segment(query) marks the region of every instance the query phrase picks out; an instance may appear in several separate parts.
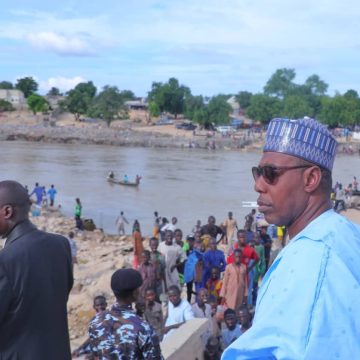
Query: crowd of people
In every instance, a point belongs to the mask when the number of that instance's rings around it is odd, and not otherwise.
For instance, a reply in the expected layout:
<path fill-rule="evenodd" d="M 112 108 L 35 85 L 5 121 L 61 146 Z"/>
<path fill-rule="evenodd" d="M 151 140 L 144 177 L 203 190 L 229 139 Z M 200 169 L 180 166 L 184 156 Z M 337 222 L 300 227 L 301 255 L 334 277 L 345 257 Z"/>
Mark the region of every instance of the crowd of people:
<path fill-rule="evenodd" d="M 166 217 L 160 217 L 158 212 L 154 211 L 154 224 L 152 237 L 143 238 L 139 221 L 135 219 L 132 229 L 134 245 L 132 267 L 141 277 L 133 305 L 137 316 L 151 326 L 159 341 L 165 339 L 168 335 L 185 322 L 194 318 L 208 318 L 207 330 L 202 337 L 205 359 L 219 359 L 223 350 L 237 338 L 250 328 L 256 300 L 259 283 L 270 263 L 272 238 L 268 233 L 268 226 L 262 219 L 258 220 L 254 209 L 245 217 L 243 226 L 239 226 L 231 211 L 225 220 L 217 226 L 215 216 L 209 216 L 207 224 L 201 225 L 201 220 L 197 221 L 190 234 L 184 237 L 183 232 L 178 226 L 178 219 L 173 216 L 169 222 Z M 100 315 L 96 315 L 89 327 L 89 339 L 72 353 L 74 357 L 84 354 L 93 359 L 99 351 L 103 351 L 106 341 L 95 334 L 102 332 L 91 331 L 94 322 L 101 328 Z M 94 300 L 94 308 L 98 314 L 106 310 L 106 299 L 98 295 Z M 122 211 L 116 220 L 120 235 L 125 233 L 124 225 L 129 223 Z M 103 306 L 96 306 L 101 297 Z M 272 236 L 277 233 L 272 230 Z"/>

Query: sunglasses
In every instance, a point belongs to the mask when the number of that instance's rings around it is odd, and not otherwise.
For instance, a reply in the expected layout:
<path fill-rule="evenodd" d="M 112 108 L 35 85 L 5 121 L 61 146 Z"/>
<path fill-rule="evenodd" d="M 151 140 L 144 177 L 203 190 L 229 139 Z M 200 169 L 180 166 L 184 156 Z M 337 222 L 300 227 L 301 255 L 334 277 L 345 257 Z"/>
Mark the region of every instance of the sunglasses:
<path fill-rule="evenodd" d="M 278 167 L 270 165 L 264 165 L 266 166 L 262 166 L 252 167 L 252 173 L 255 181 L 261 176 L 264 178 L 265 182 L 271 185 L 275 182 L 277 178 L 287 171 L 296 169 L 307 168 L 311 167 L 311 165 L 304 165 L 284 167 Z"/>

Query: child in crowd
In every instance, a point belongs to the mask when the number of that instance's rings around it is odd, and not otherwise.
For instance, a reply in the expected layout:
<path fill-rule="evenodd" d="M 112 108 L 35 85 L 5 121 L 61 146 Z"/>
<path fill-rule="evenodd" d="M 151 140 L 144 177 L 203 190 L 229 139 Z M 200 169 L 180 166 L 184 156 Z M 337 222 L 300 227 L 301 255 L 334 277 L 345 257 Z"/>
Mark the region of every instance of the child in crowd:
<path fill-rule="evenodd" d="M 202 255 L 199 250 L 194 248 L 194 244 L 195 240 L 193 235 L 187 236 L 187 241 L 183 247 L 183 250 L 186 251 L 187 257 L 184 268 L 184 282 L 186 283 L 187 291 L 187 301 L 191 303 L 191 299 L 193 292 L 193 286 L 195 274 L 195 270 L 196 264 L 201 257 L 202 259 Z"/>
<path fill-rule="evenodd" d="M 137 269 L 141 260 L 141 256 L 144 249 L 143 244 L 143 238 L 141 232 L 140 224 L 138 220 L 135 220 L 133 225 L 133 229 L 132 233 L 134 241 L 134 245 L 133 268 Z"/>
<path fill-rule="evenodd" d="M 223 346 L 224 350 L 226 348 L 242 334 L 241 329 L 237 321 L 237 319 L 236 314 L 234 310 L 229 308 L 225 311 L 224 315 L 224 319 L 226 327 L 227 328 L 222 330 L 222 336 Z"/>
<path fill-rule="evenodd" d="M 219 268 L 215 266 L 216 267 L 212 267 L 211 271 L 211 275 L 210 279 L 206 282 L 206 287 L 210 296 L 214 296 L 217 300 L 220 305 L 220 293 L 222 286 L 222 280 L 220 280 L 220 273 Z"/>
<path fill-rule="evenodd" d="M 206 289 L 205 288 L 201 288 L 198 292 L 196 301 L 192 306 L 192 310 L 196 318 L 204 318 L 208 319 L 208 325 L 206 330 L 201 336 L 202 340 L 204 344 L 205 345 L 208 339 L 212 334 L 213 333 L 212 312 L 211 306 L 207 303 L 208 301 L 208 293 Z"/>
<path fill-rule="evenodd" d="M 194 274 L 194 279 L 195 289 L 196 295 L 200 289 L 204 287 L 205 287 L 205 285 L 203 281 L 205 271 L 204 258 L 205 250 L 205 246 L 201 239 L 197 239 L 199 240 L 195 240 L 195 248 L 198 252 L 198 260 L 195 265 Z"/>
<path fill-rule="evenodd" d="M 72 356 L 73 357 L 78 357 L 82 355 L 88 355 L 92 354 L 92 352 L 90 345 L 90 340 L 89 337 L 86 341 L 75 350 L 73 351 Z M 106 311 L 107 305 L 106 299 L 104 296 L 100 295 L 94 298 L 93 303 L 93 309 L 95 310 L 96 314 L 102 312 Z M 91 355 L 90 359 L 93 359 L 92 355 Z"/>
<path fill-rule="evenodd" d="M 139 289 L 139 298 L 141 299 L 145 299 L 145 293 L 147 288 L 154 288 L 156 285 L 156 267 L 150 262 L 150 258 L 151 256 L 150 251 L 146 250 L 144 250 L 141 255 L 141 263 L 137 270 L 139 271 L 142 277 L 143 281 L 142 285 Z"/>
<path fill-rule="evenodd" d="M 238 308 L 241 304 L 246 303 L 247 299 L 247 273 L 246 266 L 242 262 L 242 250 L 236 249 L 234 252 L 234 262 L 226 266 L 226 268 L 220 295 L 223 299 L 224 306 L 229 308 L 234 309 Z"/>
<path fill-rule="evenodd" d="M 165 260 L 165 256 L 158 251 L 159 241 L 157 238 L 154 237 L 149 239 L 149 246 L 151 250 L 150 255 L 150 259 L 151 263 L 155 266 L 156 272 L 156 279 L 155 283 L 156 299 L 159 300 L 162 293 L 167 291 L 166 285 L 165 274 L 165 266 L 166 268 Z"/>
<path fill-rule="evenodd" d="M 210 295 L 208 299 L 208 304 L 210 305 L 211 311 L 212 334 L 212 335 L 218 337 L 220 336 L 221 325 L 222 320 L 223 322 L 223 317 L 224 311 L 222 306 L 218 304 L 218 300 L 212 295 Z"/>
<path fill-rule="evenodd" d="M 168 306 L 167 317 L 165 322 L 164 335 L 169 333 L 180 326 L 187 321 L 195 318 L 191 305 L 185 299 L 181 299 L 181 292 L 179 288 L 175 285 L 171 285 L 168 290 L 168 297 L 169 301 Z"/>
<path fill-rule="evenodd" d="M 204 360 L 220 360 L 221 358 L 221 348 L 219 339 L 216 337 L 212 336 L 208 339 L 204 352 Z"/>
<path fill-rule="evenodd" d="M 156 291 L 152 288 L 148 288 L 145 292 L 145 318 L 148 323 L 152 326 L 158 336 L 161 342 L 163 335 L 163 314 L 161 304 L 155 301 L 156 295 Z"/>
<path fill-rule="evenodd" d="M 175 229 L 174 234 L 174 242 L 178 245 L 184 250 L 183 248 L 185 244 L 183 240 L 182 241 L 183 233 L 181 229 Z M 184 262 L 177 267 L 179 278 L 179 282 L 181 287 L 184 283 Z M 186 252 L 185 250 L 184 252 Z"/>
<path fill-rule="evenodd" d="M 241 332 L 243 333 L 245 332 L 251 327 L 252 323 L 252 316 L 250 313 L 248 306 L 244 305 L 241 305 L 237 310 L 237 319 L 239 323 L 241 326 Z"/>

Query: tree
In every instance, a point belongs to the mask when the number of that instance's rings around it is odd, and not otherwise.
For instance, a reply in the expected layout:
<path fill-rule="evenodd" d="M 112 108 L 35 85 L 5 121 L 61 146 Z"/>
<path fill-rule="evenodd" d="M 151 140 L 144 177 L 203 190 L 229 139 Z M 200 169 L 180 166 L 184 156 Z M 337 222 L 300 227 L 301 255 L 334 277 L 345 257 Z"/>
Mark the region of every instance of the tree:
<path fill-rule="evenodd" d="M 16 84 L 15 87 L 20 90 L 24 93 L 25 98 L 28 98 L 31 94 L 36 92 L 38 89 L 38 83 L 31 77 L 26 77 L 24 78 L 18 79 Z"/>
<path fill-rule="evenodd" d="M 228 104 L 225 97 L 221 95 L 219 95 L 212 98 L 211 99 L 207 107 L 208 118 L 208 122 L 210 122 L 216 124 L 228 124 L 230 121 L 230 117 L 229 115 L 232 110 L 231 106 Z"/>
<path fill-rule="evenodd" d="M 156 102 L 152 101 L 149 104 L 149 108 L 150 116 L 158 117 L 159 116 L 161 112 L 159 107 Z"/>
<path fill-rule="evenodd" d="M 319 119 L 330 126 L 333 127 L 340 125 L 347 126 L 352 126 L 360 123 L 360 99 L 356 98 L 342 96 L 337 94 L 334 98 L 326 97 L 323 100 L 322 106 L 322 110 L 319 116 Z"/>
<path fill-rule="evenodd" d="M 153 82 L 151 91 L 149 92 L 148 97 L 149 101 L 155 102 L 158 106 L 161 112 L 167 111 L 175 115 L 175 119 L 179 113 L 183 113 L 185 106 L 185 97 L 191 93 L 189 88 L 183 85 L 179 85 L 178 79 L 174 78 L 170 78 L 167 83 L 163 84 L 159 82 Z"/>
<path fill-rule="evenodd" d="M 304 97 L 298 96 L 288 96 L 284 99 L 282 104 L 283 108 L 280 114 L 283 118 L 284 117 L 295 119 L 302 118 L 305 116 L 312 116 L 313 110 L 308 103 Z"/>
<path fill-rule="evenodd" d="M 66 110 L 74 114 L 75 120 L 80 120 L 80 116 L 87 113 L 91 105 L 92 101 L 95 96 L 96 92 L 96 88 L 90 80 L 89 82 L 85 83 L 80 83 L 73 89 L 68 92 L 65 100 L 61 103 L 61 107 Z"/>
<path fill-rule="evenodd" d="M 47 96 L 52 96 L 54 97 L 63 95 L 59 92 L 61 91 L 56 87 L 53 87 L 48 91 Z"/>
<path fill-rule="evenodd" d="M 0 112 L 9 111 L 14 111 L 15 109 L 12 104 L 8 101 L 3 99 L 0 99 Z"/>
<path fill-rule="evenodd" d="M 4 89 L 8 90 L 13 89 L 13 84 L 11 82 L 7 81 L 1 81 L 0 84 L 0 89 Z"/>
<path fill-rule="evenodd" d="M 37 94 L 31 94 L 27 99 L 27 103 L 30 109 L 33 112 L 34 116 L 37 112 L 41 112 L 46 111 L 49 109 L 49 106 L 45 98 Z"/>
<path fill-rule="evenodd" d="M 292 82 L 295 78 L 296 74 L 294 69 L 283 68 L 277 70 L 270 78 L 267 82 L 264 88 L 264 95 L 274 96 L 280 98 L 284 98 L 293 88 L 295 84 Z"/>
<path fill-rule="evenodd" d="M 251 119 L 265 123 L 269 122 L 273 117 L 279 116 L 281 109 L 281 102 L 279 99 L 275 98 L 262 94 L 256 94 L 251 97 L 249 108 L 248 106 L 246 113 Z"/>
<path fill-rule="evenodd" d="M 110 86 L 106 85 L 103 89 L 94 99 L 92 104 L 88 112 L 89 115 L 95 117 L 103 119 L 107 123 L 108 127 L 112 121 L 118 118 L 121 111 L 125 111 L 124 100 L 121 94 L 116 86 Z"/>
<path fill-rule="evenodd" d="M 121 92 L 120 90 L 120 95 L 124 100 L 125 101 L 130 100 L 134 100 L 136 98 L 134 93 L 130 90 L 122 90 Z"/>
<path fill-rule="evenodd" d="M 240 91 L 235 97 L 240 106 L 241 109 L 246 110 L 250 104 L 251 97 L 253 96 L 251 92 L 245 91 Z"/>
<path fill-rule="evenodd" d="M 185 104 L 184 115 L 189 119 L 193 120 L 196 112 L 205 108 L 204 101 L 203 97 L 201 95 L 199 96 L 194 96 L 191 94 L 187 94 L 185 98 Z"/>
<path fill-rule="evenodd" d="M 359 99 L 359 95 L 358 95 L 357 91 L 353 90 L 354 89 L 350 89 L 348 90 L 344 93 L 344 97 L 348 99 Z"/>
<path fill-rule="evenodd" d="M 321 80 L 319 76 L 315 74 L 307 78 L 304 85 L 308 88 L 309 88 L 312 94 L 315 95 L 322 96 L 326 94 L 328 88 L 328 84 Z"/>
<path fill-rule="evenodd" d="M 207 124 L 210 124 L 208 111 L 207 110 L 206 108 L 202 108 L 194 111 L 194 114 L 192 120 L 197 123 L 206 127 Z"/>

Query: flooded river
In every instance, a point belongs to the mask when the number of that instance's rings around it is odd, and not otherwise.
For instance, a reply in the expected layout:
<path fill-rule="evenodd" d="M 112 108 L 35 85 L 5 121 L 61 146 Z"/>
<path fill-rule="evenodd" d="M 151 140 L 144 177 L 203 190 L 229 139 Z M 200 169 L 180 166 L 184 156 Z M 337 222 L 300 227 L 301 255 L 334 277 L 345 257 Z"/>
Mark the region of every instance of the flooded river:
<path fill-rule="evenodd" d="M 1 160 L 0 166 L 1 180 L 14 179 L 28 186 L 31 191 L 36 181 L 47 188 L 53 183 L 59 192 L 55 202 L 61 205 L 64 213 L 72 217 L 76 196 L 81 199 L 83 206 L 83 216 L 94 220 L 97 226 L 111 233 L 115 233 L 115 220 L 120 211 L 124 211 L 131 224 L 135 219 L 139 219 L 144 235 L 150 235 L 153 222 L 153 213 L 156 209 L 162 217 L 178 216 L 179 226 L 185 234 L 189 233 L 198 219 L 205 223 L 209 214 L 214 215 L 219 223 L 224 220 L 228 211 L 232 211 L 239 224 L 243 225 L 244 217 L 251 209 L 242 207 L 242 201 L 255 201 L 257 196 L 253 188 L 253 181 L 250 169 L 260 160 L 261 153 L 248 153 L 183 149 L 124 148 L 94 145 L 49 144 L 25 142 L 0 142 Z M 335 162 L 334 171 L 334 179 L 342 182 L 345 186 L 352 181 L 354 175 L 360 178 L 360 157 L 340 155 Z M 111 168 L 121 179 L 126 173 L 131 181 L 138 173 L 143 177 L 139 188 L 127 187 L 109 184 L 106 180 L 106 175 Z M 128 225 L 126 231 L 130 232 L 132 226 Z"/>

